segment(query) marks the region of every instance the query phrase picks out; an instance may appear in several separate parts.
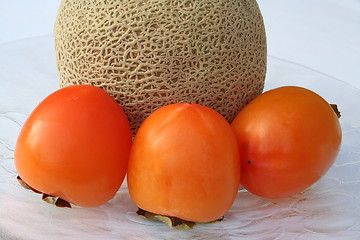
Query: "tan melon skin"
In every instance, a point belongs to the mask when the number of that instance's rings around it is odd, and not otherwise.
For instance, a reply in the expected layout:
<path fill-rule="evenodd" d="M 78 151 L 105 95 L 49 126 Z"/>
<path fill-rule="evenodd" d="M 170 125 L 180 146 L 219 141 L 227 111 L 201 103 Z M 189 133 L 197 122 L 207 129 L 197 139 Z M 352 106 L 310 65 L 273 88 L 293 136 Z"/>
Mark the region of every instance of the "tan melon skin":
<path fill-rule="evenodd" d="M 123 108 L 129 119 L 134 133 L 148 115 L 160 107 L 171 103 L 184 102 L 195 102 L 215 109 L 231 122 L 237 113 L 251 100 L 262 92 L 265 78 L 267 50 L 265 30 L 262 15 L 255 0 L 130 0 L 63 0 L 59 8 L 54 30 L 55 44 L 60 86 L 63 87 L 76 84 L 88 84 L 100 86 L 116 99 Z"/>

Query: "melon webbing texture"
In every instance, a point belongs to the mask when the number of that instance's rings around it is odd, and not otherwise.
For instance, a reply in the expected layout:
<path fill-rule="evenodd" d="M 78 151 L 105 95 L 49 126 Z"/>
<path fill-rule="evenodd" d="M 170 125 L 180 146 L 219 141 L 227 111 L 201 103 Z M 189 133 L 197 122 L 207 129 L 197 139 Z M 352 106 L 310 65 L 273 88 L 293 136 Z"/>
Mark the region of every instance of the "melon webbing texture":
<path fill-rule="evenodd" d="M 134 132 L 148 115 L 160 107 L 171 103 L 182 102 L 194 102 L 213 108 L 223 115 L 228 121 L 232 121 L 236 114 L 247 103 L 262 92 L 266 71 L 266 38 L 262 15 L 255 0 L 142 0 L 63 0 L 58 11 L 54 32 L 60 87 L 78 84 L 88 84 L 100 86 L 116 99 L 123 108 L 129 119 Z"/>

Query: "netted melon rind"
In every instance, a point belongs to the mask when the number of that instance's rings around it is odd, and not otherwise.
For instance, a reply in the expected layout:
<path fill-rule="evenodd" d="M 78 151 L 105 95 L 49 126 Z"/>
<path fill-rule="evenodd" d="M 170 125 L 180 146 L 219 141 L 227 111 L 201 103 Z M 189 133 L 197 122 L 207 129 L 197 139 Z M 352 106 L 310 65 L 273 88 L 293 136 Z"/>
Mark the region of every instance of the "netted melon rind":
<path fill-rule="evenodd" d="M 160 107 L 171 103 L 184 102 L 194 102 L 213 108 L 223 115 L 230 122 L 244 105 L 262 92 L 266 71 L 266 39 L 262 15 L 255 0 L 228 0 L 224 1 L 212 0 L 107 0 L 84 0 L 80 1 L 62 0 L 55 25 L 54 32 L 60 87 L 78 84 L 88 84 L 100 86 L 116 99 L 123 108 L 129 119 L 134 132 L 147 116 Z"/>

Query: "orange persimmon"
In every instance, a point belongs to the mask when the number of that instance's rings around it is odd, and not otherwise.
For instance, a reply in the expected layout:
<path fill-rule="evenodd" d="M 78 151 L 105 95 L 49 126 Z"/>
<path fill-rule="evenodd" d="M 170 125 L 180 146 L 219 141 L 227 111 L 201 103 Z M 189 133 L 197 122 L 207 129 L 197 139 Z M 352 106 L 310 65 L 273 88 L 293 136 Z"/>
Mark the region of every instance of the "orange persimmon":
<path fill-rule="evenodd" d="M 195 222 L 207 222 L 216 220 L 222 217 L 232 205 L 238 191 L 240 174 L 240 165 L 236 139 L 229 123 L 217 112 L 207 107 L 192 103 L 179 103 L 162 107 L 149 116 L 144 122 L 136 134 L 130 156 L 127 177 L 130 195 L 139 208 L 156 214 L 173 217 Z"/>
<path fill-rule="evenodd" d="M 294 194 L 302 192 L 321 178 L 327 172 L 334 162 L 338 154 L 340 148 L 342 132 L 338 118 L 329 103 L 316 93 L 304 88 L 292 86 L 285 86 L 265 92 L 256 98 L 241 110 L 232 123 L 233 128 L 237 137 L 241 163 L 241 183 L 244 188 L 257 195 L 269 198 L 277 198 L 288 197 Z"/>
<path fill-rule="evenodd" d="M 26 184 L 40 192 L 54 196 L 79 206 L 92 207 L 100 205 L 111 199 L 118 190 L 125 177 L 132 141 L 129 123 L 123 110 L 109 94 L 101 88 L 88 85 L 78 85 L 64 88 L 51 94 L 36 107 L 24 124 L 17 140 L 15 151 L 15 165 L 19 175 Z"/>

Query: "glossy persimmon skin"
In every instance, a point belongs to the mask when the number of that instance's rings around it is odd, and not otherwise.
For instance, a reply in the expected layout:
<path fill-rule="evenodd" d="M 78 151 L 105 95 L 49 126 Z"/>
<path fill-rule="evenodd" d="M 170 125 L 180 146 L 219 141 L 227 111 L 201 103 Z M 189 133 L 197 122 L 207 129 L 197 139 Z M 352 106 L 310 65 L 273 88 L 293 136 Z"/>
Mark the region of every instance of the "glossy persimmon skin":
<path fill-rule="evenodd" d="M 19 175 L 29 186 L 41 192 L 61 198 L 75 205 L 86 207 L 93 207 L 98 206 L 113 198 L 123 181 L 125 176 L 132 142 L 129 123 L 122 109 L 111 96 L 101 88 L 87 85 L 78 85 L 64 88 L 51 94 L 38 105 L 30 115 L 24 124 L 17 140 L 15 151 L 15 165 Z"/>
<path fill-rule="evenodd" d="M 127 179 L 130 195 L 137 206 L 152 213 L 179 218 L 185 220 L 197 222 L 207 222 L 219 219 L 229 210 L 236 196 L 239 185 L 240 165 L 235 136 L 228 122 L 216 111 L 198 104 L 180 103 L 163 107 L 151 114 L 144 122 L 136 134 L 130 156 Z"/>
<path fill-rule="evenodd" d="M 340 149 L 342 135 L 340 123 L 337 116 L 329 104 L 317 94 L 305 88 L 290 86 L 285 86 L 265 92 L 248 104 L 236 117 L 231 124 L 237 137 L 241 162 L 241 184 L 249 191 L 259 196 L 270 198 L 281 198 L 288 197 L 303 191 L 320 179 L 334 163 Z"/>

